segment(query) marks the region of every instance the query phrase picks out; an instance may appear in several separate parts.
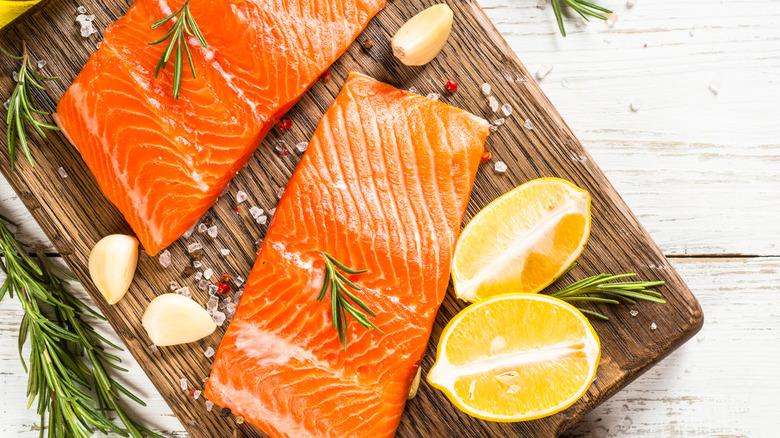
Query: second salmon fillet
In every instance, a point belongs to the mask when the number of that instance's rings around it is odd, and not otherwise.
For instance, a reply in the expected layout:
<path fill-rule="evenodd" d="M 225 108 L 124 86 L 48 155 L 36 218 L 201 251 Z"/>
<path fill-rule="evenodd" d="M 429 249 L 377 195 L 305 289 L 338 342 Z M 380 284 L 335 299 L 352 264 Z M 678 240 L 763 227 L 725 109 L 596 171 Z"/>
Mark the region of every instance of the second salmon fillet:
<path fill-rule="evenodd" d="M 322 119 L 277 208 L 235 316 L 220 345 L 205 393 L 210 400 L 239 414 L 274 438 L 337 437 L 393 437 L 398 426 L 411 384 L 427 345 L 435 317 L 447 289 L 452 254 L 489 130 L 487 122 L 460 109 L 399 90 L 362 75 L 351 74 L 335 102 Z M 348 320 L 348 346 L 346 353 L 331 322 L 330 299 L 316 300 L 324 278 L 323 250 L 351 268 L 369 271 L 349 278 L 362 288 L 354 294 L 377 314 L 371 319 L 385 334 L 365 329 L 352 318 Z"/>

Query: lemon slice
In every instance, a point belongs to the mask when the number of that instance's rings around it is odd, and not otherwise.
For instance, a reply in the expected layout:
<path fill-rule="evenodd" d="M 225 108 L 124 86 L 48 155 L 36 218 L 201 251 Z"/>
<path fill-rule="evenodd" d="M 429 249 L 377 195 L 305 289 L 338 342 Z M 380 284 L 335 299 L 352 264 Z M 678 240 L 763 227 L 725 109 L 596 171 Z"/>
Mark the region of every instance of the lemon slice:
<path fill-rule="evenodd" d="M 569 182 L 555 178 L 541 178 L 526 183 L 501 196 L 478 213 L 463 231 L 458 241 L 452 264 L 452 275 L 456 296 L 464 300 L 473 302 L 494 295 L 508 293 L 535 293 L 546 287 L 569 267 L 581 253 L 589 236 L 591 220 L 589 194 Z"/>
<path fill-rule="evenodd" d="M 509 422 L 532 420 L 550 415 L 567 408 L 583 395 L 594 379 L 600 356 L 600 347 L 598 337 L 585 317 L 571 305 L 546 295 L 524 294 L 498 295 L 469 306 L 453 318 L 443 331 L 438 347 L 436 361 L 427 377 L 431 385 L 443 391 L 458 408 L 467 414 L 490 421 Z"/>

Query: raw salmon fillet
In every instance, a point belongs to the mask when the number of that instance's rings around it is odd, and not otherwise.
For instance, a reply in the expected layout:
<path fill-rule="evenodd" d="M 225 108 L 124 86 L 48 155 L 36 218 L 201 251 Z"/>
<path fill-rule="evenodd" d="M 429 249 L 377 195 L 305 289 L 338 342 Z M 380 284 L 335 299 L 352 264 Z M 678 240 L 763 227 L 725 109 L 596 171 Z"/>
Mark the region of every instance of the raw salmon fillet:
<path fill-rule="evenodd" d="M 234 317 L 220 345 L 204 394 L 211 400 L 238 413 L 273 437 L 303 438 L 308 437 L 393 437 L 400 421 L 409 390 L 425 350 L 436 314 L 446 292 L 453 250 L 489 130 L 487 122 L 460 109 L 399 90 L 353 72 L 331 108 L 325 114 L 280 201 Z M 324 265 L 320 251 L 325 251 L 349 267 L 370 272 L 349 277 L 363 289 L 355 295 L 377 314 L 372 320 L 385 334 L 365 329 L 350 317 L 346 353 L 331 322 L 330 291 L 322 303 L 315 300 L 323 281 Z"/>
<path fill-rule="evenodd" d="M 181 7 L 181 0 L 136 0 L 126 14 L 106 30 L 104 40 L 59 102 L 55 119 L 91 170 L 104 194 L 119 208 L 151 256 L 189 230 L 210 207 L 275 123 L 343 52 L 381 8 L 386 0 L 314 0 L 196 0 L 189 7 L 209 45 L 202 49 L 194 38 L 189 39 L 197 79 L 193 78 L 185 59 L 180 99 L 172 98 L 173 58 L 156 79 L 153 72 L 167 44 L 147 45 L 165 34 L 171 23 L 152 31 L 151 24 Z"/>

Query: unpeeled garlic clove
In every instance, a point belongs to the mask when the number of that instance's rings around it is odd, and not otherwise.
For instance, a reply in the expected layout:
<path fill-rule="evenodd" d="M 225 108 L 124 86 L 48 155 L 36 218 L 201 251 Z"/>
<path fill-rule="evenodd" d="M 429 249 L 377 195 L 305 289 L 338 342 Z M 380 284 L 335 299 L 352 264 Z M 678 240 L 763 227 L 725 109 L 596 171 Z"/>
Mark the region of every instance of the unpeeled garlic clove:
<path fill-rule="evenodd" d="M 116 304 L 125 295 L 132 281 L 136 269 L 138 257 L 138 240 L 132 236 L 117 234 L 104 237 L 93 248 L 89 257 L 89 272 L 94 284 L 110 305 Z"/>
<path fill-rule="evenodd" d="M 392 47 L 394 55 L 405 64 L 414 66 L 423 65 L 435 58 L 445 45 L 451 31 L 453 20 L 453 11 L 444 3 L 435 5 L 424 10 L 413 17 L 400 28 L 392 39 Z"/>
<path fill-rule="evenodd" d="M 169 346 L 193 342 L 203 338 L 214 332 L 217 326 L 207 311 L 193 300 L 182 295 L 173 293 L 167 293 L 157 297 L 149 303 L 142 318 L 142 324 L 153 343 L 158 346 Z"/>
<path fill-rule="evenodd" d="M 416 395 L 418 390 L 421 377 L 421 368 L 418 367 L 418 369 L 415 377 L 410 388 L 409 394 L 407 399 L 413 399 Z"/>

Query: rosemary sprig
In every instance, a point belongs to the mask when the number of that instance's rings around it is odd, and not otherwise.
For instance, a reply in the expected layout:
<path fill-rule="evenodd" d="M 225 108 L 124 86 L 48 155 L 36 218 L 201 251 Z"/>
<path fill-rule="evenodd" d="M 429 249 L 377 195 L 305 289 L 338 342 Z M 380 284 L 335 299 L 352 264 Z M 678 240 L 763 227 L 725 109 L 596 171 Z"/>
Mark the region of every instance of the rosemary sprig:
<path fill-rule="evenodd" d="M 638 299 L 657 303 L 666 303 L 659 292 L 647 289 L 664 285 L 665 281 L 637 281 L 608 283 L 611 281 L 636 276 L 635 272 L 617 275 L 610 275 L 602 273 L 576 282 L 550 295 L 568 302 L 595 302 L 613 304 L 619 304 L 623 301 L 634 305 Z M 586 309 L 578 308 L 584 314 L 596 317 L 605 320 L 609 320 L 606 316 L 600 313 Z M 560 276 L 563 277 L 578 264 L 574 263 Z"/>
<path fill-rule="evenodd" d="M 130 417 L 119 403 L 120 393 L 145 407 L 143 402 L 108 374 L 108 367 L 121 371 L 128 371 L 117 364 L 121 359 L 105 350 L 104 344 L 122 350 L 97 333 L 89 324 L 87 319 L 105 319 L 73 295 L 67 288 L 67 279 L 75 280 L 41 252 L 37 252 L 37 260 L 27 254 L 26 246 L 17 240 L 3 221 L 14 224 L 0 215 L 0 257 L 0 267 L 7 276 L 0 289 L 0 298 L 17 296 L 24 313 L 20 326 L 18 345 L 20 358 L 28 376 L 28 408 L 37 400 L 37 412 L 41 417 L 42 426 L 48 415 L 48 437 L 90 438 L 95 430 L 104 433 L 112 432 L 124 437 L 143 438 L 148 436 L 162 438 Z M 114 411 L 124 426 L 124 430 L 108 418 L 107 411 Z M 23 347 L 29 341 L 30 350 L 29 364 L 23 360 Z M 43 426 L 40 435 L 44 436 Z"/>
<path fill-rule="evenodd" d="M 566 34 L 562 14 L 561 1 L 570 7 L 580 15 L 584 20 L 589 21 L 588 16 L 603 20 L 607 20 L 607 17 L 603 14 L 609 14 L 613 11 L 585 0 L 552 0 L 551 1 L 552 6 L 560 32 L 565 38 Z"/>
<path fill-rule="evenodd" d="M 351 316 L 366 329 L 373 329 L 384 334 L 374 323 L 369 320 L 366 314 L 376 317 L 375 313 L 352 293 L 349 289 L 360 290 L 360 288 L 348 279 L 341 271 L 347 274 L 354 275 L 367 272 L 367 270 L 354 270 L 347 267 L 325 251 L 320 252 L 325 262 L 325 276 L 317 300 L 321 302 L 324 298 L 329 288 L 331 292 L 331 313 L 332 323 L 338 332 L 340 342 L 344 344 L 344 351 L 347 352 L 347 337 L 348 333 L 347 315 Z"/>
<path fill-rule="evenodd" d="M 194 36 L 202 47 L 206 48 L 208 45 L 189 9 L 189 0 L 187 0 L 181 8 L 168 16 L 152 24 L 150 28 L 155 29 L 176 18 L 173 25 L 163 37 L 158 40 L 149 43 L 149 45 L 156 45 L 164 42 L 170 38 L 170 41 L 157 66 L 155 72 L 155 77 L 157 77 L 159 72 L 165 68 L 175 48 L 173 88 L 173 95 L 175 99 L 178 99 L 181 87 L 183 64 L 183 51 L 186 55 L 194 79 L 196 76 L 195 69 L 189 47 L 186 41 L 187 36 L 193 37 Z"/>
<path fill-rule="evenodd" d="M 33 117 L 33 113 L 44 115 L 49 113 L 36 108 L 31 93 L 33 87 L 43 90 L 43 82 L 58 79 L 54 77 L 46 77 L 36 72 L 30 64 L 30 61 L 25 42 L 22 42 L 22 56 L 15 56 L 0 47 L 0 51 L 10 58 L 21 61 L 21 66 L 19 70 L 16 86 L 9 101 L 8 112 L 6 120 L 8 126 L 7 133 L 7 141 L 11 170 L 15 169 L 16 146 L 19 145 L 31 166 L 34 166 L 34 161 L 31 155 L 27 139 L 26 126 L 29 122 L 42 137 L 46 137 L 44 129 L 59 131 L 58 126 L 38 121 Z"/>

